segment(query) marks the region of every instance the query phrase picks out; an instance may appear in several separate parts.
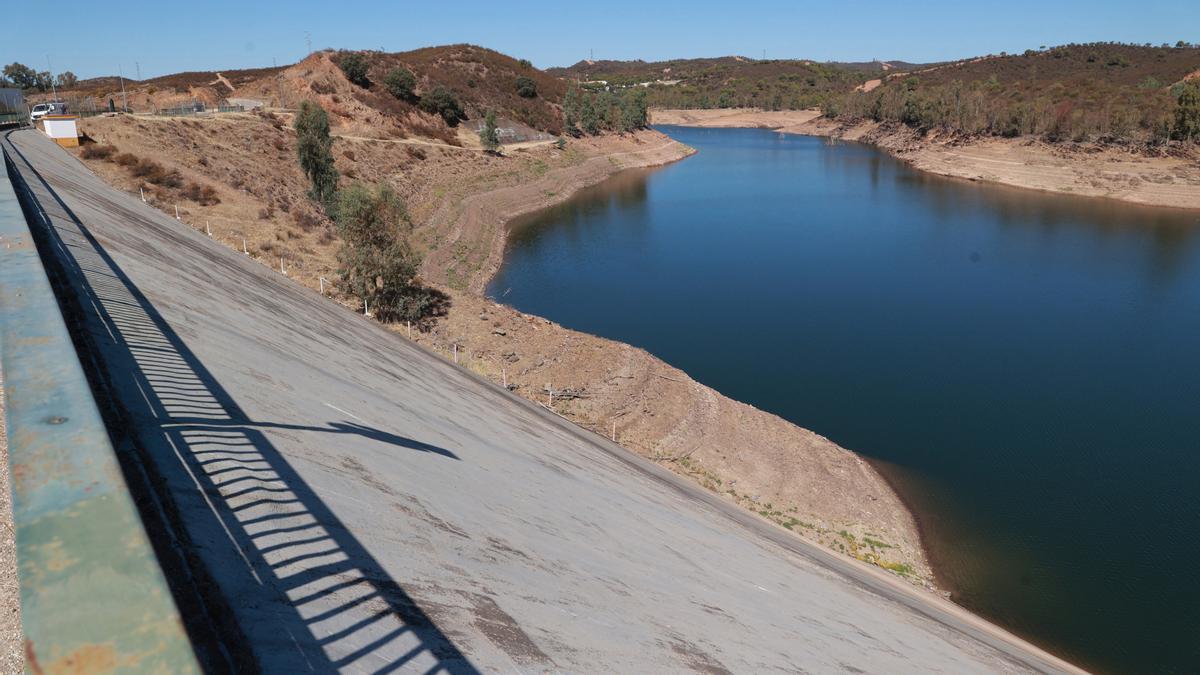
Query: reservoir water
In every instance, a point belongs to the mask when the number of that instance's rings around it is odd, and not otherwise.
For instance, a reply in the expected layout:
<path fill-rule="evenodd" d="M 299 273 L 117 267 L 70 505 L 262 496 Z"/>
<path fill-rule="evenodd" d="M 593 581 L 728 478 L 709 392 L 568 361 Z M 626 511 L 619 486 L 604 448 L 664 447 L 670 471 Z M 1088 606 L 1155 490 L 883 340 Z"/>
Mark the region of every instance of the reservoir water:
<path fill-rule="evenodd" d="M 557 207 L 514 223 L 504 265 L 488 292 L 507 303 L 573 328 L 641 346 L 709 386 L 815 431 L 869 458 L 886 474 L 917 515 L 940 583 L 967 607 L 1086 667 L 1119 672 L 1195 672 L 1200 662 L 1200 229 L 1200 214 L 957 181 L 920 173 L 867 146 L 754 130 L 663 128 L 669 135 L 700 150 L 696 156 L 658 170 L 625 172 Z"/>

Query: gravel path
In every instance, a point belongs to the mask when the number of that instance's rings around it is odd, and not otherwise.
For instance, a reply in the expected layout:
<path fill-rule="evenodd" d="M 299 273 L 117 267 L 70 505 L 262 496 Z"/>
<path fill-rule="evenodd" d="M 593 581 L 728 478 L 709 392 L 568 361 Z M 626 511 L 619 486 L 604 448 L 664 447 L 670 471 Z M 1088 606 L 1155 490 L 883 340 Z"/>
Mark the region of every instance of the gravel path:
<path fill-rule="evenodd" d="M 9 482 L 7 441 L 5 423 L 2 373 L 0 376 L 0 460 L 5 468 L 0 473 L 0 672 L 6 675 L 23 672 L 23 665 L 19 597 L 16 563 L 15 540 L 12 522 L 12 508 Z"/>

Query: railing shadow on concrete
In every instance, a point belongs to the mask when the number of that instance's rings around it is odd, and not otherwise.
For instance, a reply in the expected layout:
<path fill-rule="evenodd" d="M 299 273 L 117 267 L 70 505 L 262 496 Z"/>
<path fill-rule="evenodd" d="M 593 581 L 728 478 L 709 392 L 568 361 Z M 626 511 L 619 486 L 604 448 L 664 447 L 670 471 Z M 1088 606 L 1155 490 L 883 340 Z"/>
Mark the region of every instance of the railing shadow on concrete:
<path fill-rule="evenodd" d="M 102 370 L 92 385 L 106 387 L 138 449 L 132 460 L 148 468 L 160 507 L 168 511 L 181 547 L 188 551 L 190 583 L 204 594 L 203 609 L 222 636 L 221 648 L 232 670 L 259 669 L 270 672 L 394 672 L 402 669 L 423 672 L 476 673 L 474 666 L 313 491 L 262 431 L 271 427 L 365 436 L 391 445 L 457 460 L 451 451 L 348 421 L 319 428 L 251 420 L 190 350 L 41 175 L 10 144 L 31 195 L 41 207 L 47 246 L 61 265 L 62 284 L 75 291 L 82 337 Z"/>

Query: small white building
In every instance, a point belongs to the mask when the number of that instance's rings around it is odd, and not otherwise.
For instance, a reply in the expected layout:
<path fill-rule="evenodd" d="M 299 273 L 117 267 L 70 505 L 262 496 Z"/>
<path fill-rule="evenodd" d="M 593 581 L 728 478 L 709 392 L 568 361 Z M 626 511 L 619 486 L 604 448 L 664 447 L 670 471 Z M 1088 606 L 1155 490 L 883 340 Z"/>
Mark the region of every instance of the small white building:
<path fill-rule="evenodd" d="M 43 131 L 52 139 L 62 147 L 75 147 L 79 146 L 78 117 L 73 115 L 45 115 L 40 120 Z"/>

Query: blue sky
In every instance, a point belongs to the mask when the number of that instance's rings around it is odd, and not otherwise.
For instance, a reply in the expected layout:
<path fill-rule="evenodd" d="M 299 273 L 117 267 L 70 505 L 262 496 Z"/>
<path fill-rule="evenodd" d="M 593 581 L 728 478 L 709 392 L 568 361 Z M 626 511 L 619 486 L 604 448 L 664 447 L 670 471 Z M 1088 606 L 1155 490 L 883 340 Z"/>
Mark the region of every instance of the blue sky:
<path fill-rule="evenodd" d="M 932 2 L 776 2 L 765 0 L 670 2 L 470 2 L 295 1 L 287 3 L 217 0 L 210 2 L 107 2 L 58 0 L 40 9 L 36 1 L 19 31 L 6 26 L 0 46 L 0 62 L 19 61 L 46 71 L 48 54 L 54 71 L 71 70 L 81 77 L 116 74 L 119 66 L 131 77 L 138 63 L 143 78 L 187 70 L 218 70 L 295 62 L 306 54 L 306 31 L 314 49 L 327 47 L 397 51 L 438 44 L 472 42 L 533 61 L 539 67 L 568 65 L 595 53 L 596 58 L 660 60 L 670 58 L 738 54 L 755 57 L 833 60 L 895 59 L 924 62 L 1073 42 L 1108 40 L 1142 43 L 1200 42 L 1200 0 L 1093 1 L 1013 0 L 995 3 L 939 0 Z M 49 22 L 45 10 L 50 9 L 69 20 Z"/>

